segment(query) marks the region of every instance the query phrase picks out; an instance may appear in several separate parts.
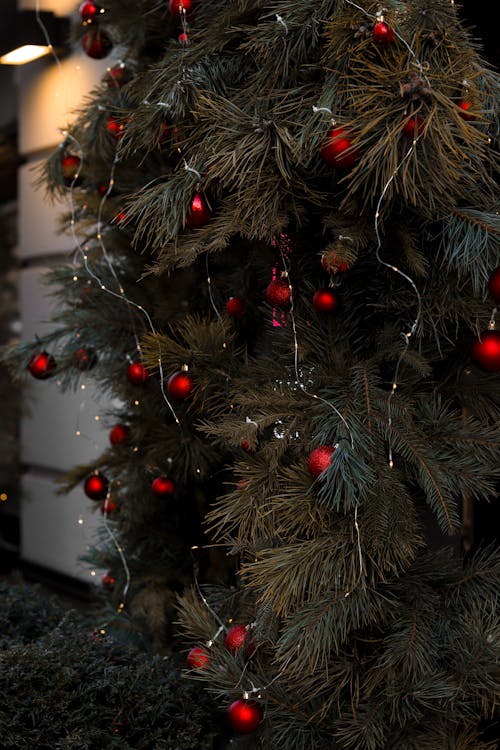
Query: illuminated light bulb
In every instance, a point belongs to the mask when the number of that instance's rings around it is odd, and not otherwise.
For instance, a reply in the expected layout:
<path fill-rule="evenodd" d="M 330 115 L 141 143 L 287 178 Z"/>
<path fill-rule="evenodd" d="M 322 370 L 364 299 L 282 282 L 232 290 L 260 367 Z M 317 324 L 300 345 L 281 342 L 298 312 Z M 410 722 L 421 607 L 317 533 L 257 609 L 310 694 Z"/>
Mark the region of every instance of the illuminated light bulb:
<path fill-rule="evenodd" d="M 4 502 L 8 500 L 8 494 L 4 492 L 3 492 L 1 493 L 0 494 L 0 501 Z"/>

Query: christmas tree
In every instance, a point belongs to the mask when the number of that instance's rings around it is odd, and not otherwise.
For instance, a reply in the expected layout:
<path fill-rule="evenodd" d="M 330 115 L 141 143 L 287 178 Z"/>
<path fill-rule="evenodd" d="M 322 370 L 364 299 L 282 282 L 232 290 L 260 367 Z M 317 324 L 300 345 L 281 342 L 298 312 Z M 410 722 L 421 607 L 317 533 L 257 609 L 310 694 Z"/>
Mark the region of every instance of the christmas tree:
<path fill-rule="evenodd" d="M 443 749 L 486 750 L 495 746 L 488 733 L 498 700 L 500 554 L 492 547 L 461 558 L 462 505 L 494 498 L 498 478 L 500 334 L 495 327 L 495 306 L 500 300 L 500 228 L 496 182 L 499 78 L 480 57 L 450 0 L 376 3 L 345 0 L 279 1 L 109 0 L 104 8 L 84 1 L 75 33 L 90 57 L 113 57 L 112 46 L 119 42 L 128 50 L 123 61 L 114 61 L 45 168 L 51 190 L 69 198 L 66 226 L 75 239 L 75 261 L 50 277 L 61 303 L 54 333 L 11 356 L 42 379 L 56 373 L 70 387 L 84 370 L 121 403 L 110 415 L 112 447 L 93 464 L 74 468 L 66 486 L 82 483 L 120 542 L 96 552 L 115 579 L 115 606 L 147 624 L 157 651 L 171 621 L 179 619 L 188 653 L 188 676 L 199 679 L 247 747 L 327 750 Z"/>

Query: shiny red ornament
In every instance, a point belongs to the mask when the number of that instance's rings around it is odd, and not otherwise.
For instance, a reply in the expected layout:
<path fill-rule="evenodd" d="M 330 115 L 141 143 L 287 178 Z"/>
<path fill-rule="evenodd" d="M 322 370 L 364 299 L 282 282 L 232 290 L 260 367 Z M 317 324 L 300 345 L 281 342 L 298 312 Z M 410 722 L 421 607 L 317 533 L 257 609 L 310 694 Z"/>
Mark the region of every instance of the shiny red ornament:
<path fill-rule="evenodd" d="M 107 33 L 97 28 L 91 28 L 82 36 L 82 47 L 87 56 L 93 59 L 101 59 L 107 56 L 110 52 L 113 46 L 111 39 Z"/>
<path fill-rule="evenodd" d="M 346 133 L 345 129 L 340 127 L 335 127 L 329 133 L 327 138 L 320 151 L 321 157 L 328 165 L 342 169 L 348 169 L 354 165 L 360 157 L 360 152 L 354 145 Z"/>
<path fill-rule="evenodd" d="M 471 348 L 471 356 L 480 368 L 487 372 L 493 373 L 500 372 L 500 331 L 494 330 L 487 330 L 482 332 L 480 338 L 474 341 Z"/>
<path fill-rule="evenodd" d="M 332 456 L 336 448 L 332 446 L 319 446 L 310 453 L 307 463 L 309 472 L 313 479 L 317 479 L 331 464 Z"/>
<path fill-rule="evenodd" d="M 500 266 L 491 273 L 488 283 L 488 289 L 490 294 L 494 300 L 496 304 L 500 305 Z"/>
<path fill-rule="evenodd" d="M 193 8 L 193 0 L 169 0 L 169 10 L 173 15 L 177 15 L 181 16 L 185 14 L 187 15 L 191 13 Z"/>
<path fill-rule="evenodd" d="M 92 349 L 79 348 L 75 353 L 74 357 L 75 365 L 79 370 L 83 371 L 87 371 L 93 368 L 97 362 L 97 356 Z"/>
<path fill-rule="evenodd" d="M 472 102 L 465 100 L 457 100 L 457 105 L 461 111 L 460 115 L 465 121 L 470 121 L 475 119 L 475 115 L 468 111 L 472 108 Z"/>
<path fill-rule="evenodd" d="M 113 115 L 109 114 L 106 121 L 106 128 L 107 132 L 111 135 L 117 140 L 121 139 L 124 134 L 125 130 L 125 123 L 120 121 L 115 117 Z"/>
<path fill-rule="evenodd" d="M 110 515 L 115 512 L 118 506 L 109 496 L 101 503 L 100 510 L 103 515 Z"/>
<path fill-rule="evenodd" d="M 102 577 L 102 586 L 108 590 L 113 591 L 115 583 L 116 583 L 116 579 L 108 572 L 109 573 L 105 573 Z"/>
<path fill-rule="evenodd" d="M 178 35 L 178 40 L 181 44 L 185 44 L 189 43 L 189 38 L 187 34 L 188 33 L 183 32 Z"/>
<path fill-rule="evenodd" d="M 119 65 L 109 69 L 104 76 L 104 80 L 108 85 L 109 88 L 119 88 L 132 79 L 132 72 L 129 67 L 128 67 L 123 64 L 119 64 Z"/>
<path fill-rule="evenodd" d="M 390 44 L 393 40 L 395 35 L 394 29 L 390 27 L 387 23 L 383 21 L 378 21 L 375 25 L 372 30 L 372 38 L 377 44 L 384 45 Z"/>
<path fill-rule="evenodd" d="M 100 473 L 94 473 L 85 479 L 84 487 L 84 491 L 87 496 L 88 497 L 93 500 L 104 500 L 107 496 L 109 484 L 108 480 Z"/>
<path fill-rule="evenodd" d="M 192 394 L 193 385 L 191 377 L 185 371 L 178 371 L 169 377 L 167 384 L 167 392 L 170 397 L 179 400 L 186 400 Z"/>
<path fill-rule="evenodd" d="M 161 498 L 172 496 L 174 494 L 175 488 L 174 483 L 170 479 L 165 476 L 159 476 L 154 479 L 151 485 L 151 488 L 154 495 Z"/>
<path fill-rule="evenodd" d="M 95 21 L 97 17 L 101 12 L 101 7 L 92 2 L 87 0 L 81 4 L 79 8 L 79 14 L 83 24 L 86 25 Z"/>
<path fill-rule="evenodd" d="M 255 650 L 255 644 L 249 633 L 248 628 L 244 625 L 236 625 L 231 627 L 225 637 L 225 644 L 227 649 L 233 653 L 238 653 L 245 645 L 247 654 L 250 656 Z"/>
<path fill-rule="evenodd" d="M 127 425 L 123 424 L 117 424 L 110 430 L 109 437 L 110 443 L 115 446 L 125 443 L 128 439 L 130 434 L 130 429 Z"/>
<path fill-rule="evenodd" d="M 141 385 L 145 383 L 149 377 L 149 372 L 143 364 L 139 362 L 134 362 L 129 364 L 127 368 L 127 380 L 132 384 L 137 385 Z"/>
<path fill-rule="evenodd" d="M 49 354 L 44 351 L 33 356 L 27 366 L 27 368 L 31 375 L 36 379 L 43 380 L 48 378 L 52 375 L 56 365 L 55 359 Z"/>
<path fill-rule="evenodd" d="M 249 734 L 255 732 L 261 724 L 263 717 L 263 712 L 261 706 L 252 700 L 239 699 L 232 703 L 228 710 L 228 718 L 232 728 L 236 732 L 240 734 Z"/>
<path fill-rule="evenodd" d="M 245 301 L 235 295 L 227 301 L 226 306 L 226 311 L 231 317 L 240 318 L 245 314 L 246 310 L 246 305 Z"/>
<path fill-rule="evenodd" d="M 195 669 L 203 669 L 207 667 L 209 663 L 209 655 L 206 649 L 196 646 L 191 649 L 187 655 L 186 659 L 187 667 Z"/>
<path fill-rule="evenodd" d="M 266 299 L 273 307 L 277 307 L 283 310 L 290 310 L 292 303 L 292 295 L 290 285 L 288 279 L 284 278 L 272 280 L 266 290 Z"/>
<path fill-rule="evenodd" d="M 424 125 L 424 121 L 419 115 L 415 115 L 417 116 L 407 118 L 402 127 L 402 132 L 405 137 L 409 139 L 413 139 L 422 133 Z"/>
<path fill-rule="evenodd" d="M 191 202 L 190 208 L 186 218 L 186 226 L 189 228 L 200 228 L 206 225 L 211 220 L 211 213 L 204 199 L 199 193 L 195 193 Z"/>
<path fill-rule="evenodd" d="M 338 299 L 334 292 L 330 289 L 320 289 L 315 292 L 313 296 L 313 306 L 318 312 L 327 313 L 335 311 L 338 307 Z"/>
<path fill-rule="evenodd" d="M 66 186 L 71 186 L 73 183 L 76 184 L 80 183 L 79 177 L 79 173 L 81 166 L 81 160 L 78 156 L 69 154 L 61 159 L 61 173 Z"/>

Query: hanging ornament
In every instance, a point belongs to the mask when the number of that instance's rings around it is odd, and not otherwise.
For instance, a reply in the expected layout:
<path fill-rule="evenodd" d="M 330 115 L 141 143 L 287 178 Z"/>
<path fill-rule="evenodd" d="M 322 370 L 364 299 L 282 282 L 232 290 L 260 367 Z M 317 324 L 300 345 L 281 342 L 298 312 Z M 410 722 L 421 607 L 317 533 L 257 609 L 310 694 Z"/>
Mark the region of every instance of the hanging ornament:
<path fill-rule="evenodd" d="M 113 136 L 116 140 L 120 140 L 124 134 L 125 130 L 125 123 L 119 120 L 111 114 L 108 114 L 106 122 L 106 129 L 109 134 Z"/>
<path fill-rule="evenodd" d="M 171 14 L 181 16 L 188 15 L 192 12 L 193 6 L 193 0 L 169 0 L 169 4 L 168 7 Z"/>
<path fill-rule="evenodd" d="M 394 39 L 395 33 L 394 29 L 389 26 L 385 21 L 379 20 L 374 26 L 372 30 L 372 37 L 374 41 L 378 44 L 383 45 L 387 45 L 391 43 Z"/>
<path fill-rule="evenodd" d="M 109 482 L 99 471 L 88 476 L 84 483 L 84 491 L 87 496 L 88 497 L 93 500 L 102 500 L 106 498 L 108 492 Z"/>
<path fill-rule="evenodd" d="M 459 113 L 463 120 L 470 121 L 475 119 L 475 115 L 468 111 L 473 107 L 471 102 L 467 100 L 457 100 L 457 105 L 461 111 Z"/>
<path fill-rule="evenodd" d="M 195 669 L 203 669 L 207 667 L 209 663 L 209 655 L 206 649 L 196 646 L 191 649 L 187 655 L 186 659 L 187 667 Z"/>
<path fill-rule="evenodd" d="M 89 0 L 87 0 L 81 4 L 78 11 L 83 25 L 87 25 L 95 21 L 99 15 L 103 13 L 103 9 L 99 6 Z"/>
<path fill-rule="evenodd" d="M 31 375 L 36 379 L 43 380 L 48 378 L 52 375 L 56 365 L 55 359 L 45 351 L 41 352 L 33 356 L 27 366 L 27 368 Z"/>
<path fill-rule="evenodd" d="M 127 380 L 132 384 L 137 385 L 141 385 L 145 383 L 149 377 L 149 372 L 143 364 L 139 362 L 131 362 L 127 367 Z"/>
<path fill-rule="evenodd" d="M 227 301 L 226 306 L 226 311 L 231 317 L 238 318 L 242 318 L 246 311 L 246 305 L 245 301 L 235 295 Z"/>
<path fill-rule="evenodd" d="M 185 45 L 189 43 L 189 38 L 187 33 L 183 32 L 181 32 L 178 36 L 178 40 L 181 44 Z"/>
<path fill-rule="evenodd" d="M 338 307 L 338 299 L 333 290 L 326 288 L 324 289 L 320 289 L 315 292 L 313 296 L 313 306 L 318 312 L 327 313 L 334 312 Z"/>
<path fill-rule="evenodd" d="M 248 440 L 244 439 L 240 441 L 240 446 L 246 453 L 251 454 L 255 453 L 255 446 Z"/>
<path fill-rule="evenodd" d="M 247 626 L 243 625 L 235 625 L 229 629 L 228 633 L 226 634 L 225 641 L 226 648 L 233 653 L 237 653 L 244 647 L 246 647 L 246 652 L 249 657 L 255 652 L 255 644 L 249 633 Z"/>
<path fill-rule="evenodd" d="M 82 47 L 87 56 L 94 59 L 101 59 L 107 56 L 110 52 L 113 46 L 111 39 L 107 33 L 96 28 L 91 28 L 82 36 Z"/>
<path fill-rule="evenodd" d="M 348 263 L 343 259 L 334 251 L 327 251 L 321 255 L 321 265 L 326 272 L 333 275 L 346 272 L 349 267 Z"/>
<path fill-rule="evenodd" d="M 332 446 L 319 446 L 310 453 L 307 463 L 309 472 L 313 479 L 316 480 L 331 464 L 332 456 L 336 448 Z"/>
<path fill-rule="evenodd" d="M 100 508 L 102 515 L 110 515 L 114 513 L 118 507 L 116 503 L 109 497 L 108 497 L 101 503 Z"/>
<path fill-rule="evenodd" d="M 490 294 L 494 300 L 496 304 L 500 305 L 500 266 L 491 273 L 488 283 L 488 289 Z"/>
<path fill-rule="evenodd" d="M 133 75 L 132 70 L 123 63 L 121 63 L 113 68 L 109 68 L 104 76 L 103 80 L 107 83 L 109 88 L 119 88 L 131 80 Z"/>
<path fill-rule="evenodd" d="M 165 476 L 159 476 L 154 479 L 151 485 L 152 492 L 155 496 L 160 498 L 169 497 L 173 495 L 175 490 L 174 482 Z"/>
<path fill-rule="evenodd" d="M 340 127 L 334 127 L 329 133 L 327 139 L 321 149 L 320 154 L 322 158 L 328 165 L 342 169 L 348 169 L 354 165 L 360 157 L 360 153 L 347 135 L 345 129 Z"/>
<path fill-rule="evenodd" d="M 79 177 L 79 173 L 81 166 L 81 160 L 77 155 L 68 154 L 61 159 L 61 172 L 63 179 L 65 185 L 69 187 L 73 185 L 78 185 L 82 181 Z"/>
<path fill-rule="evenodd" d="M 500 372 L 500 332 L 492 328 L 482 332 L 479 338 L 474 341 L 471 348 L 471 356 L 479 367 L 487 372 L 493 373 Z"/>
<path fill-rule="evenodd" d="M 240 734 L 249 734 L 254 732 L 258 729 L 263 717 L 263 712 L 261 706 L 252 700 L 240 699 L 232 703 L 228 710 L 228 719 L 234 731 Z"/>
<path fill-rule="evenodd" d="M 424 125 L 424 120 L 418 115 L 407 118 L 402 127 L 402 132 L 405 137 L 409 139 L 414 139 L 422 133 Z"/>
<path fill-rule="evenodd" d="M 110 430 L 109 437 L 110 443 L 115 446 L 125 443 L 128 439 L 130 434 L 130 429 L 127 425 L 123 424 L 117 424 Z"/>
<path fill-rule="evenodd" d="M 187 369 L 184 369 L 175 373 L 168 379 L 167 386 L 167 392 L 170 397 L 179 400 L 186 400 L 191 395 L 193 387 L 192 380 L 187 371 Z"/>
<path fill-rule="evenodd" d="M 74 355 L 75 366 L 82 371 L 87 371 L 93 368 L 97 362 L 97 356 L 93 349 L 78 348 Z"/>
<path fill-rule="evenodd" d="M 185 224 L 189 228 L 200 228 L 207 224 L 211 218 L 211 213 L 207 204 L 201 195 L 197 191 L 194 195 L 187 215 Z"/>
<path fill-rule="evenodd" d="M 105 573 L 102 577 L 102 583 L 103 587 L 110 591 L 113 591 L 116 581 L 116 579 L 108 572 L 109 573 Z"/>
<path fill-rule="evenodd" d="M 281 278 L 272 280 L 267 287 L 266 292 L 266 299 L 273 307 L 277 307 L 285 311 L 290 309 L 292 304 L 292 295 L 290 285 L 287 277 L 283 277 Z"/>

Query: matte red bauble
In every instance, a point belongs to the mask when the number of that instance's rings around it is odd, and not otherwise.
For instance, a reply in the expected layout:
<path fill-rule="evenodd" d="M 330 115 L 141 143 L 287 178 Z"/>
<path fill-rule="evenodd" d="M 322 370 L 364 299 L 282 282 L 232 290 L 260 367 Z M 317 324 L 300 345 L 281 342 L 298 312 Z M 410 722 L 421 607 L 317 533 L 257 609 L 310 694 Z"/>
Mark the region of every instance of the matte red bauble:
<path fill-rule="evenodd" d="M 94 473 L 85 479 L 84 488 L 85 493 L 91 500 L 103 500 L 107 497 L 109 482 L 101 473 Z"/>
<path fill-rule="evenodd" d="M 249 734 L 257 730 L 262 720 L 263 716 L 262 708 L 255 702 L 251 700 L 239 699 L 232 703 L 228 710 L 228 719 L 234 731 L 240 734 Z"/>
<path fill-rule="evenodd" d="M 185 371 L 180 371 L 173 374 L 169 379 L 167 383 L 167 392 L 170 397 L 179 400 L 186 400 L 191 394 L 193 386 L 191 377 Z"/>
<path fill-rule="evenodd" d="M 146 382 L 149 376 L 149 372 L 143 364 L 139 362 L 134 362 L 129 364 L 127 368 L 127 380 L 132 384 L 136 385 L 140 385 Z"/>
<path fill-rule="evenodd" d="M 313 306 L 318 312 L 329 313 L 335 311 L 338 307 L 338 298 L 331 289 L 321 289 L 316 291 L 313 297 Z"/>
<path fill-rule="evenodd" d="M 291 308 L 292 300 L 291 288 L 288 280 L 284 278 L 272 280 L 266 290 L 266 299 L 273 307 L 277 307 L 283 310 L 288 310 Z"/>
<path fill-rule="evenodd" d="M 395 35 L 395 31 L 386 23 L 382 21 L 378 21 L 374 26 L 372 32 L 372 37 L 374 41 L 378 44 L 384 45 L 391 43 Z"/>
<path fill-rule="evenodd" d="M 226 311 L 231 317 L 240 318 L 245 314 L 246 310 L 246 306 L 245 301 L 238 297 L 234 296 L 227 301 L 226 306 Z"/>
<path fill-rule="evenodd" d="M 102 586 L 108 590 L 112 591 L 116 582 L 116 579 L 109 573 L 105 573 L 102 577 Z"/>
<path fill-rule="evenodd" d="M 83 371 L 87 371 L 91 369 L 97 362 L 97 357 L 95 353 L 92 349 L 79 348 L 75 353 L 74 357 L 75 365 L 79 370 Z"/>
<path fill-rule="evenodd" d="M 79 8 L 79 14 L 83 24 L 85 25 L 91 23 L 96 20 L 97 16 L 101 13 L 101 8 L 97 5 L 89 0 L 87 0 L 81 4 Z"/>
<path fill-rule="evenodd" d="M 78 185 L 79 179 L 79 173 L 81 165 L 81 160 L 78 156 L 72 155 L 67 155 L 61 159 L 61 173 L 66 186 L 71 186 L 73 182 Z"/>
<path fill-rule="evenodd" d="M 489 279 L 488 284 L 488 289 L 490 294 L 494 300 L 496 304 L 500 304 L 500 266 L 492 272 Z"/>
<path fill-rule="evenodd" d="M 199 193 L 195 193 L 191 202 L 190 208 L 186 218 L 186 226 L 189 228 L 200 228 L 207 224 L 211 218 L 211 213 L 204 199 Z"/>
<path fill-rule="evenodd" d="M 190 668 L 203 669 L 207 667 L 209 662 L 209 656 L 207 651 L 203 647 L 196 646 L 191 649 L 187 655 L 186 659 L 187 665 Z"/>
<path fill-rule="evenodd" d="M 414 117 L 409 117 L 404 123 L 402 127 L 402 132 L 405 137 L 412 139 L 416 137 L 422 133 L 424 125 L 423 119 L 418 115 Z"/>
<path fill-rule="evenodd" d="M 117 424 L 110 430 L 109 437 L 110 443 L 113 445 L 117 445 L 125 443 L 128 439 L 130 434 L 130 429 L 127 425 L 123 424 Z"/>
<path fill-rule="evenodd" d="M 109 496 L 101 503 L 100 510 L 103 515 L 109 515 L 115 512 L 118 506 Z"/>
<path fill-rule="evenodd" d="M 55 359 L 51 355 L 44 351 L 33 356 L 27 366 L 27 369 L 34 378 L 42 380 L 49 378 L 52 375 L 56 365 Z"/>
<path fill-rule="evenodd" d="M 170 479 L 165 476 L 159 476 L 152 481 L 151 488 L 153 493 L 156 496 L 161 498 L 170 496 L 174 494 L 175 488 L 174 483 Z"/>
<path fill-rule="evenodd" d="M 172 14 L 181 16 L 182 15 L 191 13 L 193 6 L 193 0 L 169 0 L 169 10 Z"/>
<path fill-rule="evenodd" d="M 108 133 L 118 140 L 123 136 L 125 129 L 125 124 L 117 119 L 117 118 L 110 114 L 107 118 L 106 123 L 106 129 Z"/>
<path fill-rule="evenodd" d="M 500 372 L 500 331 L 494 330 L 487 330 L 482 332 L 480 338 L 473 342 L 471 350 L 472 357 L 478 366 L 487 372 L 493 373 Z"/>
<path fill-rule="evenodd" d="M 314 480 L 316 479 L 330 466 L 332 457 L 335 450 L 334 446 L 319 446 L 310 453 L 307 463 L 309 472 Z"/>
<path fill-rule="evenodd" d="M 358 160 L 360 156 L 359 150 L 355 147 L 343 128 L 335 127 L 329 132 L 328 137 L 321 149 L 320 154 L 323 160 L 329 165 L 343 169 L 347 169 L 353 166 Z"/>
<path fill-rule="evenodd" d="M 107 56 L 110 52 L 113 46 L 111 39 L 107 33 L 96 28 L 96 29 L 91 28 L 86 32 L 82 38 L 82 48 L 89 57 L 95 59 L 101 59 Z"/>
<path fill-rule="evenodd" d="M 460 100 L 456 102 L 461 111 L 460 115 L 465 121 L 470 121 L 475 119 L 475 115 L 468 111 L 472 108 L 472 102 L 465 100 Z"/>

